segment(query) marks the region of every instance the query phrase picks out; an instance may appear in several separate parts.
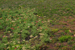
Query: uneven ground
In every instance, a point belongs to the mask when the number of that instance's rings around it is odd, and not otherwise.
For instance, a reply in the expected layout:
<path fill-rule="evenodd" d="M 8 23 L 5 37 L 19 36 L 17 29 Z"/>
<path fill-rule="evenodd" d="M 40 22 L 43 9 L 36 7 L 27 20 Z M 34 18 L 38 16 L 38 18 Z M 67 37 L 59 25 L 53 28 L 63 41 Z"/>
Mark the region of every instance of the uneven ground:
<path fill-rule="evenodd" d="M 45 45 L 40 46 L 40 48 L 44 48 L 46 49 L 41 49 L 44 50 L 62 50 L 60 49 L 65 50 L 75 50 L 75 0 L 46 0 L 48 1 L 42 0 L 35 0 L 37 1 L 31 0 L 32 1 L 24 0 L 26 1 L 22 0 L 10 0 L 12 1 L 8 0 L 0 0 L 1 1 L 0 4 L 0 8 L 4 8 L 2 9 L 7 8 L 14 10 L 12 9 L 16 9 L 20 7 L 19 5 L 20 5 L 26 8 L 28 7 L 31 8 L 35 8 L 36 10 L 35 14 L 42 17 L 45 16 L 46 16 L 46 20 L 50 19 L 51 20 L 53 21 L 49 24 L 48 23 L 49 27 L 49 28 L 54 29 L 58 29 L 58 31 L 52 33 L 54 33 L 54 36 L 51 35 L 52 42 Z M 59 38 L 62 36 L 64 36 L 65 35 L 71 35 L 69 36 L 73 37 L 73 39 L 69 41 L 65 42 L 67 41 L 61 43 L 58 39 Z M 1 31 L 0 29 L 0 35 L 3 35 L 4 34 L 2 29 Z M 45 47 L 49 47 L 47 48 Z"/>

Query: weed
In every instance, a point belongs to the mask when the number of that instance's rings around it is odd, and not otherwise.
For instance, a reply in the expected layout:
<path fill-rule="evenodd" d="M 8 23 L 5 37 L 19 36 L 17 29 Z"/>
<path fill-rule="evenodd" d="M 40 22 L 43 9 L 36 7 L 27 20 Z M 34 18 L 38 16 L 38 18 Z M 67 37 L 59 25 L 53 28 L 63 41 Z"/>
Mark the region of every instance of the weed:
<path fill-rule="evenodd" d="M 72 37 L 70 36 L 64 35 L 66 36 L 63 36 L 59 37 L 59 41 L 62 42 L 67 42 L 67 41 L 72 39 Z"/>

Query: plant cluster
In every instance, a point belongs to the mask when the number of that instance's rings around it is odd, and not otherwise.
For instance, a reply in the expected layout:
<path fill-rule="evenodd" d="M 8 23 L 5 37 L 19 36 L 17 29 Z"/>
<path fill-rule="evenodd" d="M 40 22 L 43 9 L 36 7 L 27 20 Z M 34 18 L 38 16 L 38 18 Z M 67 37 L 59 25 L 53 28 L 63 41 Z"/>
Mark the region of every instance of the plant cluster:
<path fill-rule="evenodd" d="M 62 36 L 59 38 L 57 39 L 61 42 L 66 42 L 72 39 L 72 37 L 68 35 L 64 35 L 66 36 Z"/>
<path fill-rule="evenodd" d="M 0 29 L 4 29 L 4 32 L 5 30 L 3 37 L 2 35 L 2 39 L 0 43 L 1 43 L 0 49 L 10 49 L 8 50 L 14 49 L 12 50 L 17 49 L 24 49 L 22 50 L 27 49 L 33 49 L 38 47 L 45 43 L 47 43 L 51 42 L 49 34 L 50 34 L 49 30 L 50 32 L 50 28 L 48 28 L 48 26 L 44 24 L 48 21 L 45 21 L 43 18 L 43 20 L 37 16 L 33 14 L 36 12 L 35 9 L 31 9 L 31 11 L 28 7 L 28 9 L 21 8 L 21 9 L 11 11 L 13 10 L 9 9 L 0 9 L 0 13 L 1 11 L 0 16 L 0 23 L 1 21 L 0 25 Z M 49 19 L 48 22 L 49 24 Z"/>

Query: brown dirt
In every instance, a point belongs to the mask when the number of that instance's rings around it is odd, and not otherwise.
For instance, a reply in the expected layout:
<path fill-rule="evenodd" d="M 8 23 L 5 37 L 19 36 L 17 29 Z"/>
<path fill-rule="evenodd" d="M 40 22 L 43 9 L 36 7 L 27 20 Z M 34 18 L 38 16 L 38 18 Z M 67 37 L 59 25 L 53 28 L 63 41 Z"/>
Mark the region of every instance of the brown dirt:
<path fill-rule="evenodd" d="M 1 29 L 0 31 L 0 36 L 2 36 L 3 36 L 4 33 Z M 0 37 L 0 40 L 2 40 L 2 38 Z"/>
<path fill-rule="evenodd" d="M 71 17 L 67 18 L 67 17 L 62 18 L 59 22 L 56 22 L 60 24 L 56 24 L 52 26 L 49 27 L 52 28 L 58 28 L 59 30 L 59 31 L 55 33 L 55 36 L 56 38 L 62 36 L 58 33 L 63 32 L 64 32 L 65 29 L 69 29 L 71 33 L 75 34 L 75 21 L 74 17 L 69 16 Z M 52 43 L 45 45 L 50 48 L 45 49 L 47 50 L 52 50 L 50 49 L 54 50 L 58 50 L 59 48 L 60 47 L 56 47 L 62 45 L 64 46 L 68 46 L 66 48 L 66 50 L 70 50 L 72 49 L 68 47 L 72 47 L 72 45 L 68 45 L 67 42 L 60 43 L 57 41 L 56 43 Z M 64 49 L 64 47 L 60 48 L 63 49 Z"/>
<path fill-rule="evenodd" d="M 1 29 L 0 32 L 0 36 L 4 34 L 4 33 Z"/>

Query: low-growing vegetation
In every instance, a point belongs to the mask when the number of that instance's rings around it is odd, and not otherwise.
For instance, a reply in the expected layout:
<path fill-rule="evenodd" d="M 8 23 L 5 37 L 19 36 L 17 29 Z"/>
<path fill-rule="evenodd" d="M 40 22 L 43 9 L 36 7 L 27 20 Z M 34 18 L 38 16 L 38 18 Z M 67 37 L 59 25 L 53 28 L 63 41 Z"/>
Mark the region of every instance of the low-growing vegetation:
<path fill-rule="evenodd" d="M 4 49 L 5 48 L 10 50 L 13 49 L 14 50 L 14 48 L 19 49 L 27 50 L 28 49 L 33 49 L 42 45 L 42 44 L 51 42 L 49 34 L 50 34 L 50 28 L 48 28 L 48 26 L 43 23 L 47 23 L 45 22 L 49 23 L 50 22 L 44 21 L 42 21 L 44 20 L 39 17 L 35 15 L 34 16 L 35 10 L 36 9 L 31 9 L 31 11 L 28 7 L 28 9 L 22 9 L 24 8 L 12 11 L 11 9 L 0 9 L 1 14 L 0 21 L 1 22 L 0 25 L 0 29 L 5 29 L 3 30 L 4 32 L 4 33 L 1 38 L 3 39 L 1 41 L 0 39 L 1 43 L 0 49 Z M 24 47 L 26 48 L 23 48 Z"/>
<path fill-rule="evenodd" d="M 35 0 L 37 1 L 31 0 L 0 0 L 1 1 L 0 4 L 0 50 L 75 50 L 75 9 L 74 11 L 75 7 L 75 1 L 73 0 Z"/>
<path fill-rule="evenodd" d="M 67 36 L 61 36 L 59 39 L 60 42 L 68 42 L 66 41 L 73 39 L 71 38 L 73 37 L 69 36 L 65 35 Z"/>

